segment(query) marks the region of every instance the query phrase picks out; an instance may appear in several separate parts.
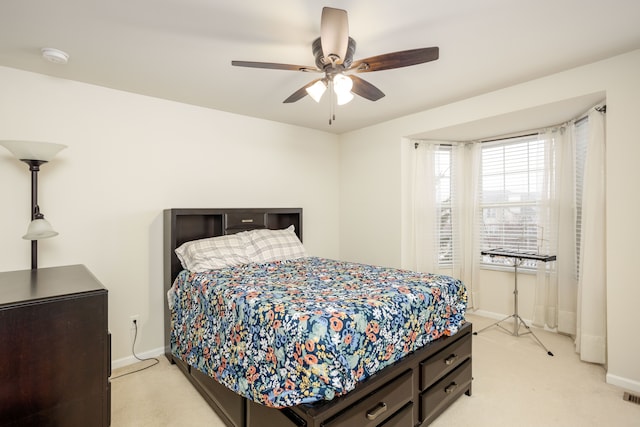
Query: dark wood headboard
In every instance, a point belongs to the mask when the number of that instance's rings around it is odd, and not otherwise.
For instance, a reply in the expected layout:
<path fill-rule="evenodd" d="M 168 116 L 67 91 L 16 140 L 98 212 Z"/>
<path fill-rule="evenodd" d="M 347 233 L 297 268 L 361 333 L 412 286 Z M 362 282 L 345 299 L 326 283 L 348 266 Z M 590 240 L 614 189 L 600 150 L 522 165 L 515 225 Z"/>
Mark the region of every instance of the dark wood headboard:
<path fill-rule="evenodd" d="M 261 228 L 276 229 L 282 229 L 294 225 L 296 233 L 302 242 L 302 208 L 257 208 L 245 209 L 239 208 L 219 209 L 192 208 L 194 209 L 166 209 L 163 213 L 163 260 L 164 268 L 163 273 L 164 295 L 169 290 L 182 267 L 175 253 L 175 249 L 186 242 L 211 237 L 226 235 L 248 230 Z M 163 299 L 165 301 L 164 308 L 165 352 L 169 358 L 170 350 L 170 315 L 165 295 Z"/>

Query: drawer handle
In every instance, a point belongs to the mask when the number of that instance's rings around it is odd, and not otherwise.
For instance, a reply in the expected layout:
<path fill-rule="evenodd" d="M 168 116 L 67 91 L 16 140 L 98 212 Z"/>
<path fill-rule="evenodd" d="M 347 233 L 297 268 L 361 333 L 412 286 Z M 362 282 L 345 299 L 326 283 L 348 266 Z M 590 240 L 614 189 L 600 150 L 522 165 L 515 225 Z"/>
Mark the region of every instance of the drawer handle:
<path fill-rule="evenodd" d="M 447 359 L 445 359 L 444 363 L 447 365 L 452 365 L 459 357 L 459 356 L 455 354 L 451 354 Z"/>
<path fill-rule="evenodd" d="M 374 420 L 383 413 L 387 411 L 387 406 L 384 402 L 380 402 L 376 407 L 368 411 L 366 415 L 368 420 Z"/>
<path fill-rule="evenodd" d="M 458 386 L 457 383 L 453 382 L 450 384 L 444 389 L 445 393 L 450 394 L 456 390 Z"/>
<path fill-rule="evenodd" d="M 244 223 L 252 223 L 255 221 L 252 219 L 242 219 L 241 222 Z"/>

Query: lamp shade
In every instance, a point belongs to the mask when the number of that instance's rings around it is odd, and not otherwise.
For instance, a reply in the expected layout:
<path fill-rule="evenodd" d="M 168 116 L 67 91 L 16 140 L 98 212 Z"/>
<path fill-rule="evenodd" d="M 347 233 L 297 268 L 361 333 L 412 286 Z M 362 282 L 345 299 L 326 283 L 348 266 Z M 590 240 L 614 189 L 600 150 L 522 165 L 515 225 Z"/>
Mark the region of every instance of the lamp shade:
<path fill-rule="evenodd" d="M 339 74 L 334 77 L 333 81 L 334 85 L 334 89 L 337 94 L 344 94 L 350 92 L 353 86 L 353 82 L 351 78 L 342 74 Z"/>
<path fill-rule="evenodd" d="M 27 232 L 23 237 L 23 239 L 28 240 L 38 240 L 53 237 L 59 234 L 55 231 L 54 231 L 51 225 L 47 220 L 43 218 L 39 218 L 31 221 L 28 227 Z"/>
<path fill-rule="evenodd" d="M 336 93 L 337 97 L 336 101 L 337 105 L 344 105 L 353 100 L 354 96 L 351 92 L 347 92 L 345 93 Z"/>
<path fill-rule="evenodd" d="M 321 98 L 325 91 L 327 87 L 326 83 L 322 80 L 318 80 L 311 86 L 306 88 L 307 93 L 317 102 L 320 102 Z"/>
<path fill-rule="evenodd" d="M 60 151 L 66 147 L 66 145 L 54 143 L 33 141 L 7 140 L 0 140 L 0 144 L 6 148 L 19 160 L 30 160 L 49 161 Z"/>
<path fill-rule="evenodd" d="M 337 74 L 333 80 L 334 90 L 336 94 L 337 100 L 337 105 L 343 105 L 351 101 L 354 97 L 351 91 L 353 86 L 353 82 L 351 78 L 342 74 Z"/>

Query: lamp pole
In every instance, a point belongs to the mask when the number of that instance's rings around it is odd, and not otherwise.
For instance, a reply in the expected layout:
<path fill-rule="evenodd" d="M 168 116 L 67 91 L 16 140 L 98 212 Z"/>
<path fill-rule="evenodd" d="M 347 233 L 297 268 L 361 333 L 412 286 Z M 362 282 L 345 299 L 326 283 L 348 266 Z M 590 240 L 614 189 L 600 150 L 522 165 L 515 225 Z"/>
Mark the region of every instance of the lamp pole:
<path fill-rule="evenodd" d="M 20 159 L 24 162 L 29 165 L 29 169 L 31 172 L 31 220 L 39 219 L 43 217 L 39 210 L 37 199 L 38 190 L 37 179 L 40 165 L 47 162 L 42 160 Z M 31 240 L 31 269 L 33 270 L 37 269 L 37 240 Z"/>

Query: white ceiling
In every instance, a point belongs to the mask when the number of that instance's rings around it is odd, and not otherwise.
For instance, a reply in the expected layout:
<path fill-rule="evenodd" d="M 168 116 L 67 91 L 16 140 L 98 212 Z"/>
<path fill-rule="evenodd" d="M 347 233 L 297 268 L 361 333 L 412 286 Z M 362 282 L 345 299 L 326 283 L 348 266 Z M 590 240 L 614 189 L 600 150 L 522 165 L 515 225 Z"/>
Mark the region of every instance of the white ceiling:
<path fill-rule="evenodd" d="M 341 133 L 477 95 L 640 48 L 640 0 L 345 0 L 341 1 L 263 0 L 3 0 L 0 4 L 0 65 L 255 117 L 337 133 Z M 311 43 L 319 35 L 321 10 L 324 5 L 348 10 L 350 34 L 357 42 L 355 59 L 419 47 L 440 46 L 440 59 L 426 64 L 358 75 L 381 89 L 387 95 L 376 103 L 359 98 L 337 109 L 335 122 L 330 126 L 328 96 L 318 105 L 309 96 L 291 105 L 281 101 L 316 77 L 312 74 L 289 71 L 231 67 L 231 60 L 273 62 L 314 66 Z M 45 62 L 39 54 L 42 47 L 56 47 L 71 55 L 68 65 Z"/>

